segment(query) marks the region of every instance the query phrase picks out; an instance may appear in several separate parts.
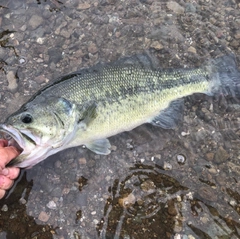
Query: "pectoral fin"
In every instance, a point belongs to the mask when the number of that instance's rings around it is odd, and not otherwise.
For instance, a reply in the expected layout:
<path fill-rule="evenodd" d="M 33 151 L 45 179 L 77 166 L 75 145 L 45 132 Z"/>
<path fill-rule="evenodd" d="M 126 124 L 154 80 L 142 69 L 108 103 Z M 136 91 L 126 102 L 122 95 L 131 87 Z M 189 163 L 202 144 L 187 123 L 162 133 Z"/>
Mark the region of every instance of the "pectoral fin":
<path fill-rule="evenodd" d="M 154 125 L 154 126 L 158 126 L 163 128 L 166 129 L 172 129 L 177 127 L 178 123 L 182 121 L 183 117 L 184 109 L 184 100 L 180 99 L 181 100 L 172 101 L 168 107 L 160 112 L 160 114 L 152 119 L 150 123 Z"/>
<path fill-rule="evenodd" d="M 104 155 L 108 155 L 111 151 L 110 149 L 111 145 L 108 139 L 98 139 L 96 140 L 95 140 L 87 144 L 85 144 L 87 148 L 94 152 L 98 154 Z"/>
<path fill-rule="evenodd" d="M 86 130 L 88 125 L 97 117 L 96 109 L 97 107 L 96 103 L 92 103 L 91 105 L 87 106 L 78 122 L 78 127 L 83 130 Z"/>

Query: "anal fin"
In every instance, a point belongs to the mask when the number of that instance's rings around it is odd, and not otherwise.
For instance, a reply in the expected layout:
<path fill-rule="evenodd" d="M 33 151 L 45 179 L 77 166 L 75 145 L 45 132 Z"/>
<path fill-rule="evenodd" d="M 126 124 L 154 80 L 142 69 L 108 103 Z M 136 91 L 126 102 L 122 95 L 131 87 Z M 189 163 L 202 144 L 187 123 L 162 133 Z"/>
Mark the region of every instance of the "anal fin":
<path fill-rule="evenodd" d="M 105 155 L 106 155 L 110 154 L 111 150 L 110 151 L 111 145 L 108 139 L 98 139 L 96 140 L 95 140 L 89 143 L 85 144 L 87 148 L 94 152 L 98 154 Z"/>
<path fill-rule="evenodd" d="M 153 118 L 151 122 L 148 122 L 155 126 L 161 127 L 165 129 L 173 129 L 177 127 L 178 123 L 182 121 L 183 120 L 184 106 L 184 101 L 183 99 L 179 99 L 179 100 L 172 101 L 167 108 L 161 111 L 160 114 Z"/>

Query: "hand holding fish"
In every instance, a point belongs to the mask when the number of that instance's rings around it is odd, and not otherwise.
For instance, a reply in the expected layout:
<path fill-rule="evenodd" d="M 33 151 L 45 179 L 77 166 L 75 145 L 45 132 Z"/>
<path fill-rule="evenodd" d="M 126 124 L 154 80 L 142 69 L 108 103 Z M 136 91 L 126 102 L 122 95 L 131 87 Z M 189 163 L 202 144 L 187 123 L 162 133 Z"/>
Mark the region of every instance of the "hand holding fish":
<path fill-rule="evenodd" d="M 6 190 L 10 189 L 12 186 L 15 178 L 16 179 L 18 177 L 20 170 L 19 168 L 15 167 L 10 167 L 12 168 L 5 167 L 11 160 L 19 155 L 19 153 L 16 148 L 12 146 L 8 146 L 8 142 L 5 140 L 0 140 L 0 199 L 4 197 Z"/>

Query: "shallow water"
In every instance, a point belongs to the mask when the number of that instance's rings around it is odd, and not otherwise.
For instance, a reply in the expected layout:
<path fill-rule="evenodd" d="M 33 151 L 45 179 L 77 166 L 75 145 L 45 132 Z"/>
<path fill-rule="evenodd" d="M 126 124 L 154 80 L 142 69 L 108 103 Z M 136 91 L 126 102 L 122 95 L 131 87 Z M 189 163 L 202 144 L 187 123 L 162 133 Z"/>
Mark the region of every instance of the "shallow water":
<path fill-rule="evenodd" d="M 109 156 L 99 156 L 82 147 L 67 150 L 51 157 L 31 169 L 23 170 L 20 177 L 5 199 L 0 201 L 0 238 L 161 238 L 188 239 L 209 238 L 234 239 L 240 237 L 240 189 L 239 140 L 240 109 L 238 100 L 217 96 L 213 97 L 197 94 L 185 99 L 184 119 L 176 130 L 166 130 L 148 125 L 143 125 L 131 131 L 110 138 L 114 150 Z M 239 29 L 240 18 L 238 1 L 184 1 L 176 2 L 148 0 L 144 1 L 116 1 L 112 0 L 62 1 L 49 0 L 43 1 L 23 1 L 3 0 L 0 5 L 0 24 L 1 28 L 0 41 L 0 67 L 1 71 L 0 90 L 1 103 L 0 108 L 3 120 L 25 102 L 30 96 L 44 85 L 59 76 L 100 62 L 112 61 L 124 55 L 132 55 L 148 49 L 153 52 L 161 63 L 161 67 L 194 67 L 199 65 L 206 59 L 215 57 L 230 51 L 239 59 L 240 52 Z"/>

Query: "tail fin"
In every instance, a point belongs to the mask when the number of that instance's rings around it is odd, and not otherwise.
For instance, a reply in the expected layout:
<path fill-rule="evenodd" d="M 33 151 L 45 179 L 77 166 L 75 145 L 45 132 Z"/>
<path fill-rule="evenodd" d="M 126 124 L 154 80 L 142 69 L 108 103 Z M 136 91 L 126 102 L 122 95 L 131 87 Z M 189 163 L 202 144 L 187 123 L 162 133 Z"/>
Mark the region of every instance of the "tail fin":
<path fill-rule="evenodd" d="M 225 96 L 229 96 L 235 98 L 239 98 L 240 100 L 240 72 L 236 64 L 236 60 L 234 56 L 235 55 L 230 54 L 225 56 L 214 59 L 211 62 L 215 72 L 218 74 L 218 77 L 220 85 L 218 91 L 219 93 L 224 95 Z"/>

